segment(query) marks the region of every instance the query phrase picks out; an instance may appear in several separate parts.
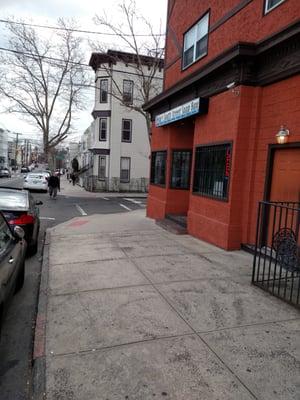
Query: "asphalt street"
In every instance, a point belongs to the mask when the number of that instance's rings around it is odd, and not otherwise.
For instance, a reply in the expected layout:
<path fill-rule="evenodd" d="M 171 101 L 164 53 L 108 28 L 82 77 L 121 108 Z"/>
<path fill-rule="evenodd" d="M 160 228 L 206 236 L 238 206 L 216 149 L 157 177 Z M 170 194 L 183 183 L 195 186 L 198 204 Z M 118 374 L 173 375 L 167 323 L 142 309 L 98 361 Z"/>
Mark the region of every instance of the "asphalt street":
<path fill-rule="evenodd" d="M 40 231 L 39 248 L 36 255 L 26 258 L 26 271 L 24 287 L 13 299 L 5 319 L 0 346 L 0 400 L 26 400 L 30 398 L 31 376 L 31 363 L 33 339 L 40 278 L 43 241 L 46 229 L 76 217 L 95 214 L 106 214 L 128 212 L 145 207 L 146 199 L 129 197 L 107 198 L 71 197 L 64 195 L 63 190 L 56 200 L 51 199 L 47 193 L 33 193 L 33 196 L 43 202 L 40 208 L 41 227 Z M 23 183 L 23 176 L 17 175 L 9 179 L 0 179 L 0 186 L 21 188 Z"/>

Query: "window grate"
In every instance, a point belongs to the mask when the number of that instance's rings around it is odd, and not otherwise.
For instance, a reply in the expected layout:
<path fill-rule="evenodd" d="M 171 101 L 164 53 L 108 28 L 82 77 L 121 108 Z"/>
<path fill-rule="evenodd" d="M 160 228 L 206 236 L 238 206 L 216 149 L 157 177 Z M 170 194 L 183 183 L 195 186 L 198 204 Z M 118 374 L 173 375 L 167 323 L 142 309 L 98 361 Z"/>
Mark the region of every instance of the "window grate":
<path fill-rule="evenodd" d="M 229 182 L 231 158 L 231 144 L 224 144 L 222 145 L 218 145 L 198 147 L 196 150 L 195 159 L 195 164 L 193 188 L 193 192 L 219 199 L 227 199 L 228 195 Z"/>
<path fill-rule="evenodd" d="M 151 163 L 151 170 L 150 183 L 160 185 L 165 185 L 166 181 L 166 169 L 167 151 L 155 151 L 157 152 L 152 152 Z"/>
<path fill-rule="evenodd" d="M 190 185 L 190 177 L 191 155 L 191 151 L 187 150 L 173 150 L 172 164 L 171 187 L 181 189 L 189 189 Z"/>

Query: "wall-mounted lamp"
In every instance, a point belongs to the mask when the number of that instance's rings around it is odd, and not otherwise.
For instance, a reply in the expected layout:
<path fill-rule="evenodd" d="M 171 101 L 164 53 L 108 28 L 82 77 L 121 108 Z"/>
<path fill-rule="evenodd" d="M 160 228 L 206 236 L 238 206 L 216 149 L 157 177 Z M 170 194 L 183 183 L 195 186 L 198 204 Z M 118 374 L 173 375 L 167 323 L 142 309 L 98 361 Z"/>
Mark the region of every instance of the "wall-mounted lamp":
<path fill-rule="evenodd" d="M 280 128 L 280 129 L 276 135 L 276 140 L 278 144 L 284 144 L 288 142 L 289 131 L 283 124 Z"/>

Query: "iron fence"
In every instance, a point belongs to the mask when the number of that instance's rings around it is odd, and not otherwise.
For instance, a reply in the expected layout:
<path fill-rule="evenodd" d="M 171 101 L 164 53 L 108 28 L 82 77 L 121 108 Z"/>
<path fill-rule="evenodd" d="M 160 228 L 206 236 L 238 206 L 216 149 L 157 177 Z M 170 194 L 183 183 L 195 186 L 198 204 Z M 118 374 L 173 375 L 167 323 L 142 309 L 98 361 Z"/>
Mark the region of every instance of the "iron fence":
<path fill-rule="evenodd" d="M 299 307 L 300 287 L 300 238 L 299 234 L 300 216 L 300 202 L 268 202 L 264 201 L 259 203 L 256 237 L 255 252 L 253 266 L 252 283 L 276 296 L 298 307 Z"/>

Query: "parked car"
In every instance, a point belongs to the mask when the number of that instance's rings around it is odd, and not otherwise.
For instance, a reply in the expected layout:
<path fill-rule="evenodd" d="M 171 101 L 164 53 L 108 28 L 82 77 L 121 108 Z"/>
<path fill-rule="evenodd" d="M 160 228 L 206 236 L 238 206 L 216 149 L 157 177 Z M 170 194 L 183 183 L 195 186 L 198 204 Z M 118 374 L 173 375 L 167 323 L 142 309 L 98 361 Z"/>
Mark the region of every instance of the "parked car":
<path fill-rule="evenodd" d="M 9 178 L 11 177 L 11 173 L 8 168 L 4 167 L 0 167 L 0 177 L 5 177 Z"/>
<path fill-rule="evenodd" d="M 24 282 L 25 268 L 26 241 L 24 239 L 24 230 L 18 226 L 15 226 L 13 230 L 9 225 L 1 212 L 0 213 L 0 337 L 1 335 L 1 329 L 4 317 L 9 301 L 13 294 L 20 290 L 22 287 Z"/>
<path fill-rule="evenodd" d="M 31 254 L 35 254 L 37 252 L 38 244 L 38 238 L 40 226 L 39 211 L 38 205 L 44 204 L 40 201 L 35 201 L 33 197 L 29 191 L 20 189 L 4 188 L 0 188 L 0 210 L 4 215 L 11 227 L 20 226 L 24 229 L 25 235 L 25 239 L 28 245 L 28 249 Z"/>
<path fill-rule="evenodd" d="M 32 173 L 28 173 L 24 179 L 23 186 L 24 189 L 33 190 L 40 190 L 46 192 L 47 192 L 48 188 L 48 182 L 47 180 L 48 174 L 43 172 L 39 173 L 34 172 Z"/>
<path fill-rule="evenodd" d="M 25 166 L 22 166 L 20 172 L 23 173 L 28 173 L 29 172 L 29 168 Z"/>

